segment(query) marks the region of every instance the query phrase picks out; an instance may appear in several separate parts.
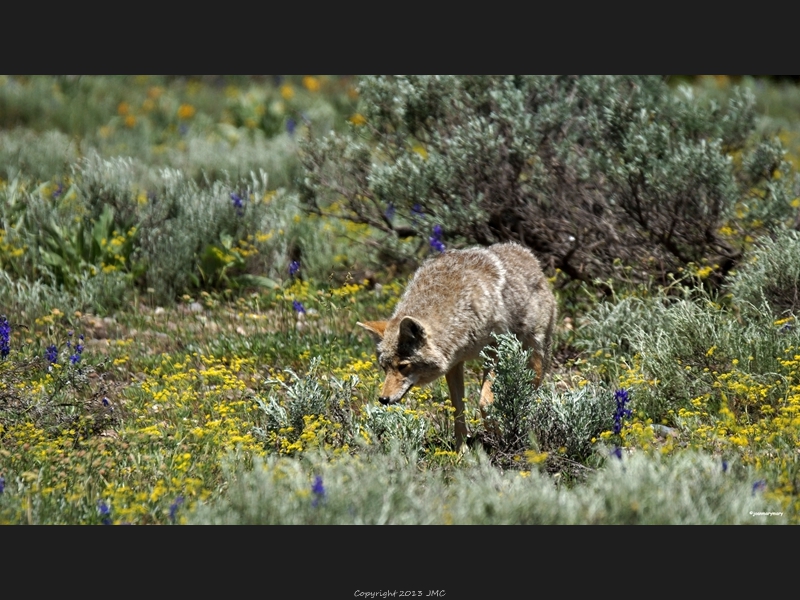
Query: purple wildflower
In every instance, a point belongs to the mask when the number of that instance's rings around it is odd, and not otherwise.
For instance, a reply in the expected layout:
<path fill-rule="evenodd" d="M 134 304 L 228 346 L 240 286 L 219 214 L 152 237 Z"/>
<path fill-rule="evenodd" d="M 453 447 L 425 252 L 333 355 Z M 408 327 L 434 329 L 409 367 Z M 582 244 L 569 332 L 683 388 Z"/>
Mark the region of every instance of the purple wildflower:
<path fill-rule="evenodd" d="M 315 507 L 319 505 L 320 501 L 324 501 L 326 493 L 326 491 L 323 484 L 323 480 L 321 476 L 317 475 L 314 480 L 311 490 L 314 496 L 313 504 L 311 505 Z"/>
<path fill-rule="evenodd" d="M 102 402 L 103 406 L 107 407 L 111 404 L 110 403 L 107 397 L 102 398 Z"/>
<path fill-rule="evenodd" d="M 728 469 L 728 463 L 726 460 L 722 460 L 722 469 L 723 473 L 726 473 Z"/>
<path fill-rule="evenodd" d="M 70 360 L 71 364 L 75 365 L 80 362 L 82 353 L 84 349 L 83 343 L 80 343 L 84 340 L 84 336 L 82 333 L 79 337 L 79 342 L 75 346 L 75 352 L 70 356 Z M 69 340 L 67 344 L 68 349 L 72 346 Z M 69 332 L 70 337 L 73 332 Z"/>
<path fill-rule="evenodd" d="M 388 221 L 391 221 L 394 217 L 396 210 L 394 204 L 390 202 L 388 205 L 384 215 Z"/>
<path fill-rule="evenodd" d="M 169 517 L 171 522 L 175 524 L 176 518 L 176 514 L 179 507 L 183 504 L 184 500 L 183 496 L 178 496 L 175 500 L 170 506 L 169 511 Z"/>
<path fill-rule="evenodd" d="M 436 225 L 433 229 L 433 236 L 429 237 L 430 247 L 439 252 L 445 252 L 445 246 L 442 240 L 443 231 L 441 225 Z"/>
<path fill-rule="evenodd" d="M 289 266 L 289 275 L 293 277 L 297 274 L 300 269 L 300 263 L 297 261 L 292 261 Z"/>
<path fill-rule="evenodd" d="M 620 389 L 615 392 L 614 397 L 616 401 L 616 409 L 614 415 L 614 426 L 613 431 L 615 434 L 619 434 L 622 428 L 622 421 L 625 417 L 629 417 L 632 415 L 632 411 L 625 406 L 629 401 L 629 395 L 627 390 L 623 389 Z"/>
<path fill-rule="evenodd" d="M 752 488 L 752 495 L 755 495 L 757 491 L 758 492 L 765 490 L 767 486 L 766 481 L 767 480 L 762 479 L 753 483 Z"/>
<path fill-rule="evenodd" d="M 306 313 L 306 310 L 301 302 L 297 300 L 293 300 L 293 308 L 296 312 L 301 313 Z"/>
<path fill-rule="evenodd" d="M 112 523 L 110 516 L 111 508 L 102 500 L 98 502 L 98 510 L 101 517 L 102 517 L 101 522 L 104 525 L 111 525 Z"/>
<path fill-rule="evenodd" d="M 423 216 L 423 212 L 420 204 L 419 203 L 415 203 L 412 208 L 411 215 L 412 213 L 412 219 L 415 220 L 422 217 Z"/>
<path fill-rule="evenodd" d="M 430 244 L 433 249 L 441 253 L 445 251 L 445 245 L 439 240 L 434 239 L 436 238 L 430 238 Z"/>
<path fill-rule="evenodd" d="M 58 355 L 58 351 L 56 345 L 51 345 L 46 348 L 45 358 L 49 363 L 54 364 L 57 362 Z"/>
<path fill-rule="evenodd" d="M 293 118 L 289 117 L 286 122 L 286 129 L 288 133 L 291 137 L 294 133 L 296 128 L 296 122 Z"/>
<path fill-rule="evenodd" d="M 59 183 L 56 189 L 53 191 L 52 196 L 53 198 L 57 198 L 61 195 L 63 191 L 63 187 L 62 183 Z"/>
<path fill-rule="evenodd" d="M 1 495 L 4 491 L 5 484 L 5 480 L 3 476 L 0 476 L 0 493 Z"/>
<path fill-rule="evenodd" d="M 10 354 L 10 337 L 11 327 L 7 317 L 4 315 L 0 317 L 0 357 L 5 358 Z"/>
<path fill-rule="evenodd" d="M 238 216 L 242 216 L 244 213 L 244 204 L 245 200 L 241 196 L 235 192 L 234 192 L 229 195 L 235 208 Z"/>
<path fill-rule="evenodd" d="M 620 447 L 615 447 L 611 452 L 611 456 L 613 456 L 620 460 L 622 460 L 622 451 Z"/>

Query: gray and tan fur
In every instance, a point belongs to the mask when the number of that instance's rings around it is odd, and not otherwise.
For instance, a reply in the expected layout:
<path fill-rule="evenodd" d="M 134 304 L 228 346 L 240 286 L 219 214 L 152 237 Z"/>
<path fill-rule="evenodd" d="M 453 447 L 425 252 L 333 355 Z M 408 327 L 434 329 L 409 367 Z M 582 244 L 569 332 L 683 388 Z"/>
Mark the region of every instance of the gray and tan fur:
<path fill-rule="evenodd" d="M 377 343 L 378 362 L 387 374 L 379 402 L 386 404 L 398 403 L 412 386 L 429 384 L 444 374 L 455 411 L 456 446 L 461 449 L 467 434 L 464 412 L 464 361 L 478 358 L 482 349 L 493 342 L 492 333 L 512 332 L 532 354 L 530 366 L 535 372 L 537 386 L 549 368 L 551 344 L 556 314 L 556 302 L 538 261 L 530 251 L 514 242 L 448 252 L 424 263 L 414 275 L 390 319 L 386 321 L 357 323 L 370 333 Z M 485 375 L 480 399 L 482 408 L 492 400 L 490 382 Z"/>

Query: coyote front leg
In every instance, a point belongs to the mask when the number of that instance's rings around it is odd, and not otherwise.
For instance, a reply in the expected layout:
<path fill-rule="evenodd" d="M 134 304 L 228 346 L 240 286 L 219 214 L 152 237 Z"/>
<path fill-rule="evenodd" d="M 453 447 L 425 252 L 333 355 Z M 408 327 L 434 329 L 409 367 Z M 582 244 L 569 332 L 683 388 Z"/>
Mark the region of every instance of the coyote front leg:
<path fill-rule="evenodd" d="M 464 362 L 462 361 L 455 366 L 445 375 L 450 395 L 450 398 L 455 410 L 454 420 L 455 424 L 456 452 L 460 452 L 465 443 L 467 432 L 464 411 Z"/>

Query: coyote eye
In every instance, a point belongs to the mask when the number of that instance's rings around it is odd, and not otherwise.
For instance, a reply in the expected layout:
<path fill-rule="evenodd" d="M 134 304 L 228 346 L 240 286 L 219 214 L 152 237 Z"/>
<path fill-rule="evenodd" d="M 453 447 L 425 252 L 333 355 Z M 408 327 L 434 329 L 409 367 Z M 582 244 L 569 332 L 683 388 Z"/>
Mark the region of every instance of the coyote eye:
<path fill-rule="evenodd" d="M 411 364 L 409 363 L 402 363 L 398 365 L 398 369 L 402 375 L 406 376 L 410 373 L 411 369 Z"/>

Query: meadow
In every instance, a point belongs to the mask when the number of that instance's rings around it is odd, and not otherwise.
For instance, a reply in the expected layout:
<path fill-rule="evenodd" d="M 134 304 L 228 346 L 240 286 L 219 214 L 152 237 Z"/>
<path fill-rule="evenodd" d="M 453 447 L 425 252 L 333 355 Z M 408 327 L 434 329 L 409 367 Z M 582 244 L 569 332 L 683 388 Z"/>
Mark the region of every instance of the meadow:
<path fill-rule="evenodd" d="M 729 265 L 699 255 L 665 274 L 610 259 L 588 277 L 542 260 L 559 306 L 552 370 L 538 390 L 528 391 L 525 353 L 513 336 L 499 338 L 495 398 L 487 428 L 476 403 L 484 364 L 467 365 L 468 451 L 455 452 L 452 411 L 444 378 L 388 408 L 377 403 L 382 379 L 371 340 L 355 323 L 390 316 L 411 273 L 424 259 L 480 239 L 470 219 L 441 203 L 375 203 L 373 197 L 408 184 L 383 172 L 338 174 L 324 168 L 323 149 L 344 165 L 367 146 L 369 160 L 428 165 L 437 161 L 436 143 L 402 143 L 407 156 L 378 141 L 401 130 L 377 126 L 379 110 L 364 97 L 379 84 L 353 76 L 59 76 L 1 76 L 0 92 L 0 524 L 794 524 L 800 522 L 800 331 L 795 323 L 800 282 L 800 238 L 795 225 L 800 205 L 800 91 L 793 82 L 705 77 L 670 83 L 669 92 L 712 107 L 737 102 L 743 88 L 752 100 L 753 124 L 735 141 L 723 124 L 703 142 L 723 158 L 707 167 L 717 182 L 723 166 L 732 172 L 730 211 L 718 211 L 714 234 L 736 251 Z M 329 133 L 353 138 L 355 146 L 308 146 Z M 348 180 L 372 191 L 347 196 Z M 375 204 L 376 216 L 352 203 Z"/>

